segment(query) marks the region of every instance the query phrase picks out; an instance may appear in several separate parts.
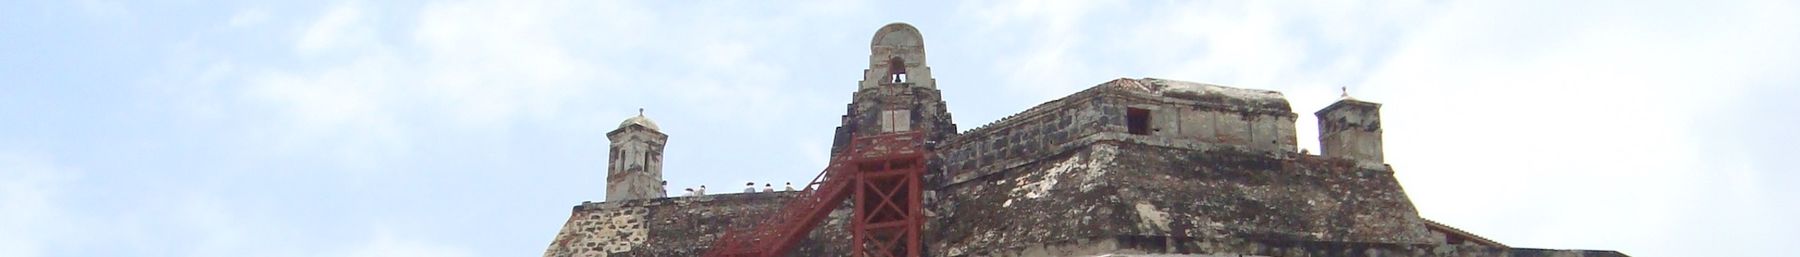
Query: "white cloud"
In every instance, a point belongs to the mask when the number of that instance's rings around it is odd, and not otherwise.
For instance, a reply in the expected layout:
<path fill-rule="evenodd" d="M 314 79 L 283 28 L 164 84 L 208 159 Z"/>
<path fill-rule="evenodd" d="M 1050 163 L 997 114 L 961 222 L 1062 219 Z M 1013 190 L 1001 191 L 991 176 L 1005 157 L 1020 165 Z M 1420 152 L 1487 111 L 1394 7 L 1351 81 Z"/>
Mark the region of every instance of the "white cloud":
<path fill-rule="evenodd" d="M 0 150 L 0 255 L 22 257 L 46 256 L 53 246 L 65 243 L 72 230 L 70 221 L 65 218 L 69 214 L 61 196 L 71 180 L 78 176 L 77 171 L 55 164 L 47 156 Z"/>
<path fill-rule="evenodd" d="M 1693 151 L 1702 137 L 1691 122 L 1739 96 L 1728 94 L 1765 76 L 1791 72 L 1796 49 L 1792 6 L 1704 6 L 1700 8 L 1614 8 L 1610 5 L 1407 2 L 1357 3 L 1172 3 L 1143 8 L 1061 1 L 971 2 L 957 10 L 978 26 L 938 28 L 1007 43 L 986 66 L 960 65 L 1002 83 L 1003 93 L 1020 98 L 1049 99 L 1117 77 L 1157 77 L 1283 90 L 1300 116 L 1300 143 L 1316 151 L 1311 112 L 1337 98 L 1337 87 L 1348 86 L 1357 97 L 1385 103 L 1389 159 L 1426 215 L 1517 246 L 1620 249 L 1629 252 L 1681 236 L 1655 228 L 1696 220 L 1684 201 L 1707 201 L 1703 196 L 1731 196 L 1717 206 L 1746 207 L 1778 196 L 1753 181 L 1768 177 L 1761 166 L 1718 166 L 1739 154 Z M 192 79 L 198 108 L 248 120 L 242 136 L 277 153 L 375 171 L 422 148 L 416 145 L 463 133 L 505 137 L 508 127 L 535 122 L 559 122 L 600 133 L 637 106 L 683 118 L 661 120 L 667 130 L 682 121 L 719 127 L 685 128 L 705 133 L 776 128 L 794 111 L 841 105 L 846 88 L 797 93 L 799 74 L 841 74 L 854 79 L 857 66 L 822 72 L 800 70 L 774 49 L 833 33 L 808 30 L 818 18 L 868 14 L 860 3 L 831 2 L 777 15 L 748 12 L 744 6 L 681 7 L 672 12 L 626 3 L 456 1 L 428 3 L 415 10 L 347 2 L 332 6 L 291 31 L 291 53 L 199 60 L 176 79 Z M 339 256 L 469 255 L 463 251 L 378 232 L 369 243 L 332 254 Z M 0 211 L 26 221 L 55 215 L 54 188 L 34 183 L 0 188 L 6 199 L 39 200 L 45 208 Z M 13 228 L 42 226 L 2 219 L 0 245 L 0 255 L 32 257 L 32 236 L 16 242 Z M 773 140 L 807 155 L 789 160 L 821 167 L 827 142 Z M 190 205 L 196 216 L 224 220 L 259 218 L 220 203 Z M 274 16 L 257 8 L 234 13 L 227 26 L 256 27 Z M 1769 219 L 1770 208 L 1740 208 L 1744 218 Z M 949 40 L 954 33 L 926 31 L 935 44 Z M 709 142 L 708 148 L 725 149 L 744 142 Z M 45 180 L 14 177 L 0 177 L 0 183 Z M 728 157 L 690 157 L 688 165 Z M 951 108 L 979 108 L 979 102 L 958 102 Z M 678 140 L 726 136 L 686 134 Z M 222 245 L 252 244 L 225 240 Z"/>
<path fill-rule="evenodd" d="M 1022 37 L 1027 44 L 1016 50 L 1019 54 L 991 63 L 991 68 L 1006 78 L 1002 85 L 1009 89 L 1034 98 L 1052 98 L 1087 84 L 1067 83 L 1095 74 L 1088 59 L 1079 52 L 1092 34 L 1080 27 L 1091 14 L 1104 6 L 1082 1 L 1041 1 L 1028 0 L 1003 2 L 966 2 L 957 9 L 960 14 L 978 18 L 977 34 L 1023 33 L 1012 36 Z M 1065 90 L 1045 90 L 1045 86 L 1054 87 Z"/>
<path fill-rule="evenodd" d="M 1349 87 L 1356 93 L 1372 68 L 1384 61 L 1396 44 L 1409 36 L 1405 32 L 1424 25 L 1445 7 L 1440 3 L 1407 1 L 1372 3 L 1339 2 L 1294 4 L 1270 2 L 1184 2 L 1151 4 L 1147 6 L 1062 6 L 1034 1 L 1008 1 L 966 6 L 967 14 L 985 18 L 983 33 L 1020 33 L 995 37 L 1019 37 L 1022 44 L 1001 49 L 1006 52 L 990 64 L 1007 79 L 998 81 L 1012 94 L 1037 99 L 1051 99 L 1117 77 L 1154 77 L 1205 82 L 1240 87 L 1282 90 L 1300 116 L 1299 135 L 1315 135 L 1310 112 L 1337 99 L 1340 87 Z M 1316 142 L 1301 140 L 1303 147 L 1316 149 Z"/>
<path fill-rule="evenodd" d="M 374 56 L 356 60 L 349 64 L 317 71 L 269 71 L 248 77 L 249 86 L 243 90 L 244 103 L 254 103 L 261 106 L 245 106 L 251 110 L 274 110 L 277 115 L 270 120 L 257 123 L 248 129 L 260 132 L 249 135 L 261 144 L 269 144 L 276 153 L 297 154 L 322 153 L 328 157 L 357 169 L 376 169 L 382 166 L 381 160 L 389 159 L 409 150 L 413 136 L 407 132 L 407 126 L 399 115 L 404 111 L 403 103 L 391 102 L 391 97 L 410 93 L 393 86 L 407 81 L 392 77 L 396 73 L 407 72 L 394 57 Z"/>
<path fill-rule="evenodd" d="M 582 26 L 560 24 L 582 16 L 577 7 L 566 4 L 518 3 L 499 1 L 464 1 L 428 4 L 414 16 L 370 12 L 371 7 L 350 1 L 329 8 L 298 32 L 294 46 L 296 55 L 303 61 L 297 66 L 242 63 L 234 70 L 249 83 L 239 93 L 243 110 L 270 110 L 277 114 L 255 124 L 245 136 L 274 146 L 284 154 L 307 155 L 322 154 L 353 169 L 374 170 L 384 167 L 383 161 L 411 154 L 421 128 L 503 130 L 516 122 L 563 117 L 571 99 L 604 91 L 611 83 L 601 78 L 619 76 L 609 68 L 596 66 L 567 48 L 575 34 L 565 33 Z M 380 23 L 370 16 L 418 18 L 409 28 Z M 396 38 L 375 36 L 382 34 L 412 35 Z"/>
<path fill-rule="evenodd" d="M 1693 210 L 1690 202 L 1723 195 L 1732 195 L 1733 216 L 1760 217 L 1772 214 L 1752 201 L 1783 194 L 1747 183 L 1771 171 L 1731 164 L 1733 153 L 1701 150 L 1703 116 L 1718 115 L 1750 86 L 1762 84 L 1796 66 L 1796 38 L 1793 5 L 1777 1 L 1722 3 L 1614 3 L 1518 2 L 1248 3 L 1178 3 L 1127 10 L 1050 8 L 1031 0 L 970 7 L 993 30 L 1030 32 L 992 63 L 1014 95 L 1049 98 L 1114 77 L 1160 77 L 1283 90 L 1301 118 L 1298 128 L 1302 146 L 1317 150 L 1311 112 L 1333 101 L 1340 86 L 1348 86 L 1353 96 L 1384 103 L 1388 157 L 1424 215 L 1518 246 L 1607 249 L 1700 255 L 1702 248 L 1682 248 L 1676 243 L 1690 235 L 1667 228 L 1719 219 L 1718 215 Z"/>
<path fill-rule="evenodd" d="M 1758 73 L 1761 67 L 1796 67 L 1791 59 L 1776 61 L 1765 54 L 1785 52 L 1790 59 L 1796 34 L 1779 29 L 1796 23 L 1780 11 L 1793 8 L 1717 5 L 1694 8 L 1656 4 L 1630 6 L 1566 4 L 1558 2 L 1529 6 L 1559 6 L 1548 8 L 1472 3 L 1456 6 L 1413 38 L 1368 80 L 1364 98 L 1383 102 L 1388 155 L 1423 213 L 1501 241 L 1528 247 L 1596 248 L 1681 255 L 1706 255 L 1704 250 L 1671 244 L 1693 235 L 1672 228 L 1712 219 L 1708 211 L 1694 209 L 1693 204 L 1722 191 L 1748 190 L 1720 180 L 1720 172 L 1731 168 L 1732 153 L 1703 151 L 1700 118 L 1716 114 L 1747 86 L 1770 77 Z"/>
<path fill-rule="evenodd" d="M 411 234 L 417 231 L 396 231 L 380 226 L 367 232 L 364 240 L 323 240 L 299 237 L 296 230 L 309 224 L 275 220 L 267 205 L 235 203 L 201 187 L 179 192 L 159 191 L 152 195 L 111 197 L 120 201 L 85 203 L 92 208 L 71 207 L 73 190 L 101 190 L 112 194 L 123 192 L 89 187 L 93 182 L 78 181 L 83 174 L 81 170 L 55 163 L 54 159 L 38 154 L 0 149 L 0 256 L 21 257 L 60 256 L 83 253 L 126 253 L 140 255 L 160 253 L 181 256 L 346 256 L 358 257 L 435 256 L 474 256 L 471 250 L 460 246 L 439 244 Z M 319 249 L 306 249 L 309 244 Z"/>
<path fill-rule="evenodd" d="M 118 226 L 137 228 L 134 239 L 139 243 L 158 244 L 188 252 L 190 256 L 239 256 L 252 253 L 264 256 L 294 256 L 294 254 L 280 252 L 297 250 L 292 247 L 264 246 L 258 242 L 277 241 L 287 237 L 282 224 L 270 223 L 248 214 L 255 212 L 246 206 L 235 206 L 218 196 L 164 192 L 174 196 L 149 198 L 148 201 L 166 206 L 136 206 L 133 214 L 143 216 L 128 218 L 124 215 L 117 216 Z"/>
<path fill-rule="evenodd" d="M 295 50 L 302 55 L 312 55 L 328 49 L 344 47 L 352 47 L 374 43 L 375 37 L 373 28 L 380 24 L 372 24 L 373 20 L 364 18 L 363 6 L 355 2 L 344 2 L 336 5 L 327 10 L 319 19 L 308 24 L 302 31 L 298 41 L 295 45 Z"/>
<path fill-rule="evenodd" d="M 564 35 L 566 31 L 578 31 L 577 27 L 559 23 L 575 20 L 577 14 L 572 6 L 538 3 L 487 1 L 430 4 L 421 12 L 418 26 L 412 32 L 413 43 L 425 49 L 425 57 L 416 64 L 425 67 L 416 92 L 432 99 L 433 103 L 457 112 L 456 117 L 467 123 L 486 124 L 505 122 L 518 117 L 554 117 L 559 115 L 564 104 L 575 97 L 609 89 L 614 81 L 600 79 L 620 76 L 609 67 L 601 67 L 578 56 L 569 47 L 573 41 Z"/>

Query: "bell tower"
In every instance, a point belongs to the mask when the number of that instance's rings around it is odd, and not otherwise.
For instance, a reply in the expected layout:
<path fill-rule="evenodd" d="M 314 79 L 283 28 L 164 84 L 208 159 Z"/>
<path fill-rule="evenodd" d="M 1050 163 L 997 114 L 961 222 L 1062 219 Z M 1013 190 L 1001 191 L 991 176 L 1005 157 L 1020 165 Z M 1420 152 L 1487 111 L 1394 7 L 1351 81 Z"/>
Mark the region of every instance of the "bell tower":
<path fill-rule="evenodd" d="M 922 36 L 917 28 L 905 23 L 891 23 L 879 29 L 872 38 L 869 65 L 853 96 L 834 138 L 833 152 L 839 151 L 850 138 L 852 132 L 859 135 L 871 135 L 883 132 L 896 132 L 922 130 L 929 142 L 940 142 L 957 133 L 956 128 L 932 76 L 926 57 Z"/>
<path fill-rule="evenodd" d="M 622 122 L 617 129 L 607 133 L 610 145 L 605 202 L 629 200 L 667 197 L 663 184 L 662 167 L 663 150 L 668 136 L 660 132 L 656 124 L 643 115 L 641 108 L 638 116 L 629 118 Z"/>

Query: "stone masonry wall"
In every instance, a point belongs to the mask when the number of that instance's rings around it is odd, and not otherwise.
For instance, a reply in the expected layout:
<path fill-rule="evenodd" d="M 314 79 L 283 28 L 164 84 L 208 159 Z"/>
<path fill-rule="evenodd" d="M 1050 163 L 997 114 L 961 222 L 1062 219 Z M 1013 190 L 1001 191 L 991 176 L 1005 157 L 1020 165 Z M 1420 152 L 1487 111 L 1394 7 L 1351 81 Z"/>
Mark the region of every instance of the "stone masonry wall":
<path fill-rule="evenodd" d="M 1243 147 L 1202 144 L 1167 144 L 1159 140 L 1136 140 L 1145 136 L 1105 133 L 1078 140 L 1086 145 L 1028 164 L 939 189 L 939 194 L 953 195 L 931 206 L 936 215 L 928 227 L 938 256 L 997 256 L 1042 244 L 1080 244 L 1085 240 L 1123 236 L 1155 236 L 1210 239 L 1255 238 L 1290 241 L 1335 241 L 1395 243 L 1432 243 L 1430 236 L 1390 171 L 1362 169 L 1344 161 L 1309 157 L 1285 158 L 1247 150 Z"/>
<path fill-rule="evenodd" d="M 1206 92 L 1240 90 L 1201 84 L 1153 79 L 1117 79 L 1063 98 L 1045 103 L 999 121 L 970 130 L 950 139 L 937 148 L 939 161 L 946 173 L 947 180 L 931 179 L 945 186 L 1038 160 L 1080 145 L 1071 143 L 1076 139 L 1102 132 L 1126 132 L 1126 113 L 1128 108 L 1151 109 L 1151 138 L 1240 146 L 1257 151 L 1275 152 L 1279 155 L 1288 155 L 1296 150 L 1294 120 L 1297 116 L 1290 111 L 1285 100 L 1248 97 L 1231 94 Z M 1194 90 L 1177 90 L 1173 88 L 1185 88 Z"/>
<path fill-rule="evenodd" d="M 1334 157 L 1348 158 L 1377 163 L 1383 163 L 1382 133 L 1378 104 L 1349 99 L 1343 99 L 1315 113 L 1318 119 L 1320 133 L 1319 137 L 1323 155 Z"/>
<path fill-rule="evenodd" d="M 1118 133 L 1101 133 L 1075 140 L 1083 146 L 1019 167 L 939 189 L 945 197 L 930 206 L 926 233 L 928 256 L 1409 256 L 1475 257 L 1480 256 L 1626 256 L 1617 252 L 1531 249 L 1440 244 L 1429 235 L 1389 170 L 1361 168 L 1344 159 L 1297 156 L 1286 158 L 1249 151 L 1245 147 L 1187 142 Z M 790 192 L 649 199 L 579 205 L 546 252 L 545 257 L 662 256 L 699 256 L 727 227 L 744 225 L 768 216 Z M 846 253 L 848 208 L 840 208 L 789 256 L 839 256 Z M 1135 254 L 1194 254 L 1190 255 L 1139 255 Z"/>
<path fill-rule="evenodd" d="M 839 152 L 849 141 L 853 131 L 855 135 L 873 135 L 896 129 L 883 127 L 884 119 L 900 120 L 908 124 L 894 124 L 917 127 L 925 132 L 929 141 L 942 142 L 955 135 L 957 127 L 948 111 L 946 103 L 941 100 L 941 92 L 935 89 L 915 86 L 907 83 L 895 86 L 888 86 L 862 89 L 854 93 L 852 100 L 846 107 L 846 114 L 842 116 L 844 123 L 835 130 L 832 152 Z M 882 115 L 891 108 L 904 109 L 904 120 Z"/>
<path fill-rule="evenodd" d="M 1103 111 L 1105 89 L 1097 87 L 1067 97 L 1049 102 L 991 124 L 961 133 L 938 147 L 936 152 L 938 163 L 944 169 L 947 180 L 937 184 L 953 184 L 983 175 L 989 171 L 1005 167 L 1019 165 L 1026 161 L 1037 159 L 1067 147 L 1065 143 L 1083 135 L 1100 132 L 1106 129 L 1105 122 L 1113 120 L 1122 121 L 1123 110 L 1108 114 Z"/>
<path fill-rule="evenodd" d="M 1151 136 L 1190 139 L 1219 144 L 1240 145 L 1261 151 L 1296 152 L 1295 122 L 1297 118 L 1280 92 L 1234 88 L 1198 83 L 1147 78 L 1127 81 L 1121 88 L 1131 93 L 1118 104 L 1133 108 L 1151 110 Z"/>
<path fill-rule="evenodd" d="M 663 185 L 662 162 L 664 150 L 668 136 L 652 129 L 639 125 L 630 125 L 611 132 L 607 135 L 611 142 L 610 146 L 606 187 L 606 202 L 629 200 L 659 198 L 667 195 Z"/>
<path fill-rule="evenodd" d="M 1613 251 L 1540 249 L 1526 248 L 1508 248 L 1473 245 L 1416 244 L 1308 241 L 1253 239 L 1229 239 L 1221 240 L 1199 239 L 1176 239 L 1158 236 L 1118 236 L 1110 238 L 1097 238 L 1075 243 L 1049 244 L 1023 248 L 1016 251 L 986 256 L 1089 256 L 1112 257 L 1233 257 L 1256 256 L 1289 257 L 1627 257 L 1627 255 Z M 1171 247 L 1183 245 L 1188 248 L 1178 249 Z"/>
<path fill-rule="evenodd" d="M 596 203 L 585 203 L 576 207 L 571 216 L 545 253 L 545 257 L 667 256 L 698 256 L 704 253 L 717 238 L 722 235 L 727 227 L 749 225 L 766 217 L 779 207 L 782 201 L 796 193 L 790 192 L 707 195 L 696 197 L 678 197 Z M 848 208 L 841 208 L 833 213 L 794 251 L 793 256 L 834 256 L 848 252 L 849 235 L 845 227 L 850 212 Z"/>

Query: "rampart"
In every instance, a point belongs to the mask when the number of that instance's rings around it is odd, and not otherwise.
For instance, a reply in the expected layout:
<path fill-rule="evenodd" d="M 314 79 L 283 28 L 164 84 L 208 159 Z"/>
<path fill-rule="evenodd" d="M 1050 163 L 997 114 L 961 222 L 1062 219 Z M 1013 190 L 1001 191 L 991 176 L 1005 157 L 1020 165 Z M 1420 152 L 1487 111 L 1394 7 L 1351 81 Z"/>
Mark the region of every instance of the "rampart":
<path fill-rule="evenodd" d="M 1272 152 L 1279 156 L 1291 155 L 1296 149 L 1294 122 L 1296 116 L 1278 92 L 1230 88 L 1212 85 L 1155 79 L 1116 79 L 1063 98 L 1044 103 L 998 121 L 966 131 L 937 147 L 938 158 L 949 179 L 942 184 L 953 184 L 1014 167 L 1086 144 L 1075 139 L 1104 132 L 1129 133 L 1127 118 L 1131 109 L 1147 111 L 1149 126 L 1143 135 L 1146 140 L 1237 146 L 1253 151 Z"/>
<path fill-rule="evenodd" d="M 1522 248 L 1501 248 L 1470 245 L 1371 243 L 1315 241 L 1298 241 L 1271 239 L 1243 239 L 1209 240 L 1155 236 L 1117 236 L 1077 241 L 1045 244 L 1040 246 L 1019 249 L 1007 253 L 982 256 L 1072 256 L 1121 257 L 1231 257 L 1254 256 L 1305 257 L 1624 257 L 1629 256 L 1615 251 L 1575 250 Z"/>
<path fill-rule="evenodd" d="M 1418 244 L 1435 243 L 1389 169 L 1362 169 L 1346 160 L 1303 156 L 1281 157 L 1232 146 L 1209 144 L 1171 144 L 1157 140 L 1138 140 L 1139 135 L 1105 132 L 1079 139 L 1071 150 L 939 189 L 939 194 L 953 196 L 932 206 L 936 215 L 928 227 L 942 256 L 999 256 L 1048 243 L 1074 243 L 1121 236 L 1150 236 L 1218 240 L 1232 238 L 1262 238 L 1293 241 L 1328 241 Z"/>
<path fill-rule="evenodd" d="M 675 197 L 595 203 L 589 201 L 575 207 L 572 214 L 544 256 L 551 257 L 660 256 L 700 256 L 727 227 L 746 226 L 772 215 L 784 200 L 796 194 L 795 192 L 776 192 L 772 193 L 740 193 L 685 197 Z M 836 211 L 803 242 L 795 252 L 796 256 L 834 256 L 848 251 L 848 233 L 843 224 L 848 221 L 849 209 L 845 207 Z"/>

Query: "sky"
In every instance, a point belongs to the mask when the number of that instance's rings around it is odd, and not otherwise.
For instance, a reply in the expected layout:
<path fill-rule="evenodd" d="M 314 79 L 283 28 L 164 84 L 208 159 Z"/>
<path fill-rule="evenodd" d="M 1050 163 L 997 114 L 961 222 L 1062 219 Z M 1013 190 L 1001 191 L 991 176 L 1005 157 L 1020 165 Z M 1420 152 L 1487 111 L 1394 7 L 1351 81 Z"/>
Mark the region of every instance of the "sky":
<path fill-rule="evenodd" d="M 934 76 L 959 127 L 972 128 L 1112 79 L 1152 77 L 1282 91 L 1297 114 L 1301 148 L 1318 149 L 1312 112 L 1336 100 L 1342 87 L 1359 99 L 1382 103 L 1386 158 L 1421 215 L 1515 247 L 1618 250 L 1634 256 L 1783 256 L 1800 240 L 1800 165 L 1791 161 L 1800 125 L 1800 4 L 1792 1 L 1103 1 L 977 1 L 943 2 L 796 1 L 654 2 L 574 1 L 137 1 L 75 0 L 8 2 L 0 11 L 0 256 L 540 256 L 576 204 L 603 199 L 607 132 L 642 108 L 669 136 L 664 173 L 672 188 L 714 185 L 713 191 L 731 191 L 741 182 L 803 182 L 823 169 L 832 131 L 866 67 L 869 37 L 885 23 L 908 22 L 922 31 Z"/>

